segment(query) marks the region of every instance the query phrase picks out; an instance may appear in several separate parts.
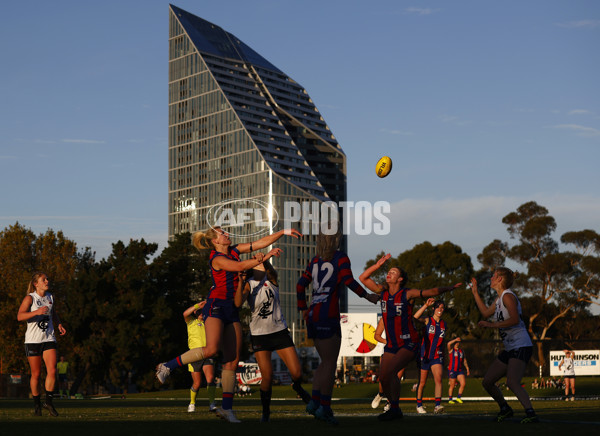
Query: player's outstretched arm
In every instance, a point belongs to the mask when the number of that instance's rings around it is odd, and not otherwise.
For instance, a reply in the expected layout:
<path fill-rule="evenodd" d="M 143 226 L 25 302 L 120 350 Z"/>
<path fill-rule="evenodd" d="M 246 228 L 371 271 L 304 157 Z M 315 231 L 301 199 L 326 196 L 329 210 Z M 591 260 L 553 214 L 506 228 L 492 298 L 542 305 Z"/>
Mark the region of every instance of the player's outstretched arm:
<path fill-rule="evenodd" d="M 379 258 L 376 263 L 365 270 L 359 277 L 360 282 L 368 289 L 378 294 L 383 291 L 383 287 L 370 278 L 372 274 L 380 268 L 385 262 L 391 258 L 391 254 L 389 253 Z"/>
<path fill-rule="evenodd" d="M 423 320 L 422 317 L 426 309 L 435 303 L 435 299 L 431 298 L 429 298 L 422 307 L 417 310 L 414 314 L 413 317 L 418 320 L 422 321 L 426 321 L 427 317 L 426 316 Z"/>
<path fill-rule="evenodd" d="M 456 342 L 460 342 L 462 338 L 458 337 L 454 339 L 449 341 L 447 344 L 447 349 L 449 353 L 451 351 L 453 347 Z"/>
<path fill-rule="evenodd" d="M 437 296 L 447 292 L 452 291 L 457 288 L 462 286 L 462 283 L 458 283 L 452 286 L 432 288 L 427 290 L 409 289 L 407 292 L 407 298 L 412 299 L 420 296 L 422 298 L 426 297 L 428 298 Z"/>
<path fill-rule="evenodd" d="M 237 245 L 237 248 L 240 253 L 247 253 L 265 248 L 271 245 L 283 236 L 291 236 L 297 239 L 303 236 L 301 233 L 294 229 L 284 229 L 255 241 L 248 243 L 241 243 Z"/>

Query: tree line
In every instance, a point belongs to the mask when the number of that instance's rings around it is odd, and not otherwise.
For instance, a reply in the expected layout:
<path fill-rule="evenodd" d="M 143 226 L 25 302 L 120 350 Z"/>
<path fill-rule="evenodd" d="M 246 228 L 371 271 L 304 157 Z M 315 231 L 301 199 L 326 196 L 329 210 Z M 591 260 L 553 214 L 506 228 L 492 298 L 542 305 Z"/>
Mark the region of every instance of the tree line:
<path fill-rule="evenodd" d="M 208 252 L 200 253 L 191 246 L 189 233 L 178 234 L 158 255 L 158 245 L 141 240 L 119 241 L 113 244 L 111 254 L 98 262 L 89 247 L 81 250 L 60 231 L 48 230 L 38 236 L 17 222 L 0 232 L 0 354 L 4 373 L 29 372 L 23 348 L 25 324 L 17 322 L 16 315 L 31 276 L 36 271 L 46 271 L 51 281 L 51 291 L 56 295 L 57 309 L 68 331 L 59 341 L 59 354 L 64 355 L 71 364 L 75 390 L 81 386 L 110 384 L 125 391 L 132 384 L 142 391 L 159 388 L 154 379 L 154 365 L 187 349 L 186 329 L 181 313 L 201 296 L 206 296 L 211 282 L 208 266 Z M 571 231 L 561 235 L 562 246 L 552 237 L 557 224 L 546 208 L 529 201 L 503 218 L 511 241 L 494 240 L 476 257 L 482 268 L 474 270 L 471 258 L 450 241 L 435 245 L 425 241 L 389 260 L 387 267 L 398 266 L 408 272 L 408 286 L 422 289 L 450 283 L 467 282 L 475 275 L 488 305 L 495 297 L 488 288 L 493 268 L 513 262 L 519 272 L 514 287 L 521 299 L 524 319 L 534 340 L 563 339 L 566 347 L 572 341 L 583 338 L 598 338 L 598 316 L 593 316 L 589 310 L 600 292 L 600 235 L 594 230 Z M 463 288 L 445 296 L 448 331 L 464 339 L 494 339 L 495 329 L 477 329 L 479 314 L 469 289 Z M 176 385 L 189 382 L 183 370 L 170 382 Z M 541 345 L 534 358 L 536 365 L 546 365 Z M 367 262 L 366 268 L 384 253 Z"/>
<path fill-rule="evenodd" d="M 75 392 L 79 386 L 102 385 L 109 383 L 120 390 L 126 390 L 132 382 L 139 390 L 155 389 L 154 370 L 155 364 L 187 349 L 186 327 L 181 313 L 202 295 L 206 296 L 211 281 L 207 269 L 208 253 L 200 253 L 191 246 L 189 233 L 179 235 L 156 257 L 158 245 L 141 240 L 130 240 L 127 245 L 121 241 L 113 244 L 111 255 L 97 262 L 89 248 L 81 251 L 61 232 L 49 230 L 39 236 L 17 223 L 0 232 L 0 315 L 3 320 L 0 331 L 2 367 L 5 373 L 28 373 L 28 368 L 23 349 L 25 325 L 16 321 L 18 308 L 26 293 L 27 285 L 33 272 L 46 271 L 51 282 L 50 290 L 56 297 L 56 308 L 67 329 L 67 335 L 58 338 L 58 355 L 64 355 L 70 363 Z"/>

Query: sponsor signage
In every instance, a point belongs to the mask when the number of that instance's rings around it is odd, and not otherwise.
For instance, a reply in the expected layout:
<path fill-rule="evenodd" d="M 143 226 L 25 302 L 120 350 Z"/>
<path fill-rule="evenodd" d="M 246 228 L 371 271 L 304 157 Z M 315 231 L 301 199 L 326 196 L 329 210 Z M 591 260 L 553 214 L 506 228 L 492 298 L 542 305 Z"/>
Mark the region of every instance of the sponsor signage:
<path fill-rule="evenodd" d="M 577 376 L 590 375 L 600 375 L 600 350 L 573 350 L 574 354 L 574 361 L 575 375 Z M 564 373 L 562 366 L 560 370 L 558 369 L 561 361 L 566 356 L 563 350 L 559 351 L 550 351 L 550 376 L 562 376 Z"/>
<path fill-rule="evenodd" d="M 236 373 L 236 379 L 239 385 L 256 385 L 260 384 L 262 380 L 262 376 L 259 368 L 257 363 L 247 362 L 239 362 L 238 367 Z"/>
<path fill-rule="evenodd" d="M 377 357 L 383 355 L 384 344 L 378 342 L 374 337 L 375 330 L 378 322 L 378 313 L 343 313 L 341 317 L 342 342 L 340 352 L 340 357 L 366 356 Z M 386 333 L 383 333 L 384 338 Z"/>

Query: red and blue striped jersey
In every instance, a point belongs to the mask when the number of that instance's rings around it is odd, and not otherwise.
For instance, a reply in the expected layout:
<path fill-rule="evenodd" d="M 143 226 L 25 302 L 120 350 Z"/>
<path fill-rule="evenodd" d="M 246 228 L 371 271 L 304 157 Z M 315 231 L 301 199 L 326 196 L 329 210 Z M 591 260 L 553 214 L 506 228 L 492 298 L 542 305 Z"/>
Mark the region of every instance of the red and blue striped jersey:
<path fill-rule="evenodd" d="M 393 295 L 388 290 L 384 290 L 381 295 L 381 303 L 382 316 L 387 340 L 386 347 L 392 349 L 398 349 L 410 343 L 418 344 L 418 333 L 413 322 L 413 305 L 408 300 L 406 295 L 409 288 L 402 288 Z"/>
<path fill-rule="evenodd" d="M 463 350 L 459 348 L 457 349 L 453 348 L 449 353 L 449 362 L 448 371 L 454 372 L 463 371 L 464 355 Z"/>
<path fill-rule="evenodd" d="M 429 317 L 427 322 L 423 330 L 423 336 L 421 344 L 421 357 L 431 360 L 441 358 L 443 357 L 442 345 L 444 340 L 446 325 L 444 319 L 437 322 L 433 317 Z"/>
<path fill-rule="evenodd" d="M 308 310 L 306 299 L 306 289 L 311 282 L 313 286 L 310 309 L 312 313 L 311 320 L 316 321 L 340 318 L 339 295 L 342 286 L 347 286 L 360 297 L 366 296 L 366 291 L 353 277 L 350 260 L 344 252 L 337 251 L 329 262 L 317 256 L 310 261 L 306 269 L 297 283 L 297 294 L 298 310 Z"/>
<path fill-rule="evenodd" d="M 211 299 L 233 300 L 238 284 L 238 273 L 221 270 L 215 270 L 212 265 L 214 259 L 219 256 L 223 256 L 234 261 L 240 261 L 240 254 L 236 246 L 232 246 L 229 250 L 228 254 L 223 253 L 212 250 L 209 257 L 209 263 L 213 284 L 208 294 L 207 298 Z"/>

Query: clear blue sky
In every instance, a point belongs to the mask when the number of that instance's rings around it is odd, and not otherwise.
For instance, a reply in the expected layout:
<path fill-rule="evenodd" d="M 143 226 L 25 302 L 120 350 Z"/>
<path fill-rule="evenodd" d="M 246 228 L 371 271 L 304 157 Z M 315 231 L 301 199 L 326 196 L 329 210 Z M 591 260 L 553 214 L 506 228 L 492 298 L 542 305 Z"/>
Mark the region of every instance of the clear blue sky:
<path fill-rule="evenodd" d="M 392 233 L 384 237 L 351 237 L 349 250 L 356 272 L 381 249 L 396 255 L 425 240 L 435 243 L 451 240 L 474 257 L 493 239 L 509 239 L 500 218 L 531 199 L 547 207 L 558 222 L 557 238 L 565 231 L 592 228 L 600 232 L 600 55 L 600 2 L 594 1 L 332 1 L 216 1 L 180 1 L 173 4 L 214 23 L 236 35 L 306 88 L 348 156 L 348 199 L 392 202 Z M 18 221 L 38 234 L 49 228 L 61 230 L 81 247 L 90 246 L 100 259 L 109 255 L 113 241 L 141 238 L 166 245 L 167 234 L 167 122 L 168 2 L 153 0 L 87 2 L 83 1 L 4 1 L 0 18 L 0 193 L 0 229 Z M 381 155 L 391 155 L 395 165 L 390 177 L 381 180 L 374 177 L 374 164 Z"/>

